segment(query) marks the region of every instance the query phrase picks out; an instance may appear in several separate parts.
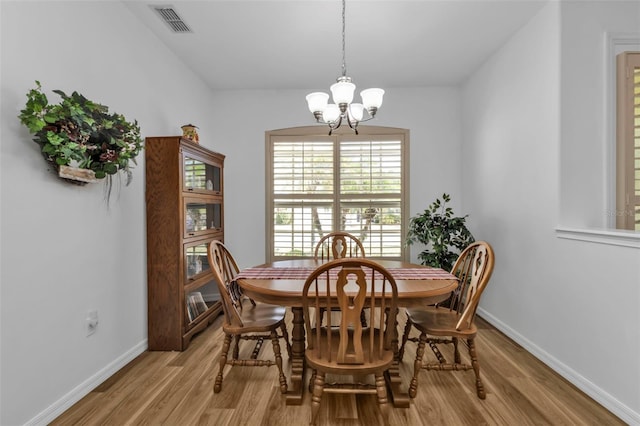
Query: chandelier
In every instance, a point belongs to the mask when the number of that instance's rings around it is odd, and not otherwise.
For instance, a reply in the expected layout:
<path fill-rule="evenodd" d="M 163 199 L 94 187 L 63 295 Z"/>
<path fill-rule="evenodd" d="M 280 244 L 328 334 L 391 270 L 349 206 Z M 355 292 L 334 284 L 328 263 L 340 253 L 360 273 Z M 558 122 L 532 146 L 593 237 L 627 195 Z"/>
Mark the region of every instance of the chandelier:
<path fill-rule="evenodd" d="M 379 88 L 369 88 L 359 92 L 363 103 L 353 103 L 354 93 L 356 87 L 351 78 L 346 75 L 345 34 L 345 0 L 342 0 L 342 74 L 330 88 L 334 104 L 328 104 L 329 94 L 322 92 L 313 92 L 306 96 L 308 107 L 318 123 L 325 123 L 330 127 L 329 135 L 345 121 L 358 135 L 357 127 L 359 123 L 373 119 L 382 103 L 384 90 Z M 368 115 L 365 119 L 365 109 Z"/>

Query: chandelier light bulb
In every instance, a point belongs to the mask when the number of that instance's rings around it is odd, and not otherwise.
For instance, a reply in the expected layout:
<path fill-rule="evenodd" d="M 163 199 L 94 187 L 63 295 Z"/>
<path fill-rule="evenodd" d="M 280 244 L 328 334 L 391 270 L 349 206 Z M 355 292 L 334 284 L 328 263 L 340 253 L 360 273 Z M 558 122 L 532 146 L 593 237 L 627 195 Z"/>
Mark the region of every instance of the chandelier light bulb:
<path fill-rule="evenodd" d="M 366 89 L 360 92 L 360 96 L 361 96 L 364 107 L 368 110 L 375 108 L 376 110 L 382 105 L 384 90 L 379 88 L 369 88 L 371 89 Z"/>
<path fill-rule="evenodd" d="M 339 118 L 341 113 L 339 108 L 338 105 L 334 104 L 327 104 L 323 112 L 323 120 L 327 123 L 335 123 Z"/>
<path fill-rule="evenodd" d="M 356 86 L 352 83 L 347 81 L 340 81 L 333 84 L 330 88 L 332 94 L 333 100 L 335 104 L 350 104 L 353 100 L 354 94 Z"/>
<path fill-rule="evenodd" d="M 352 103 L 349 107 L 349 116 L 352 122 L 353 121 L 358 122 L 362 120 L 364 115 L 364 108 L 363 104 L 359 103 Z"/>
<path fill-rule="evenodd" d="M 323 112 L 326 107 L 328 101 L 329 95 L 323 92 L 314 92 L 307 95 L 306 98 L 309 110 L 312 112 L 315 118 L 318 123 L 322 122 L 322 118 Z"/>
<path fill-rule="evenodd" d="M 321 92 L 314 92 L 307 95 L 306 98 L 310 112 L 314 113 L 318 112 L 322 112 L 326 106 L 328 102 L 329 96 L 327 93 Z"/>

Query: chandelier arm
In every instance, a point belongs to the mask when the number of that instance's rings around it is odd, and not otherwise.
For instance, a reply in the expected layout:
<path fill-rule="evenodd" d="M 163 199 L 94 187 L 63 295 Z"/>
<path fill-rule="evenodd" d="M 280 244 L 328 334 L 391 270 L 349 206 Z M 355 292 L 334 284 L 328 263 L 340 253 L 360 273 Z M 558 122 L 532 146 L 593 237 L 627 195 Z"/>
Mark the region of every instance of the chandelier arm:
<path fill-rule="evenodd" d="M 359 121 L 355 121 L 354 119 L 353 123 L 349 118 L 348 113 L 346 118 L 349 126 L 353 131 L 354 129 L 355 134 L 358 135 L 358 131 L 357 127 L 359 123 Z"/>
<path fill-rule="evenodd" d="M 336 122 L 334 122 L 333 126 L 331 123 L 327 123 L 330 128 L 329 135 L 330 136 L 332 135 L 332 131 L 339 128 L 341 126 L 343 117 L 342 114 L 341 114 Z"/>

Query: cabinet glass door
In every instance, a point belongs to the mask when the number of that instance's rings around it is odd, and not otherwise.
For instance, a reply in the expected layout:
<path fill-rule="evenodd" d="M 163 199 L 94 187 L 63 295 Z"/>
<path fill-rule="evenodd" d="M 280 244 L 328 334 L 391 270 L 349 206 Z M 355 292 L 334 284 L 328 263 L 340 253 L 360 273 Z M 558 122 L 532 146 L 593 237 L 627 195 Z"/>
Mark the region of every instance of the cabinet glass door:
<path fill-rule="evenodd" d="M 209 198 L 189 198 L 185 197 L 184 200 L 185 221 L 184 226 L 185 234 L 185 238 L 215 232 L 220 232 L 222 229 L 222 207 L 220 202 Z"/>
<path fill-rule="evenodd" d="M 213 278 L 195 290 L 186 292 L 185 296 L 186 312 L 188 328 L 196 322 L 200 316 L 209 310 L 214 304 L 220 300 L 220 294 L 215 280 Z"/>
<path fill-rule="evenodd" d="M 183 157 L 183 183 L 185 190 L 189 191 L 221 193 L 221 165 L 209 163 L 198 158 L 188 152 L 184 152 Z"/>
<path fill-rule="evenodd" d="M 197 279 L 197 277 L 210 272 L 211 270 L 208 260 L 208 251 L 207 251 L 210 240 L 187 244 L 185 244 L 184 253 L 185 257 L 184 261 L 185 267 L 185 285 L 187 285 L 191 282 Z"/>

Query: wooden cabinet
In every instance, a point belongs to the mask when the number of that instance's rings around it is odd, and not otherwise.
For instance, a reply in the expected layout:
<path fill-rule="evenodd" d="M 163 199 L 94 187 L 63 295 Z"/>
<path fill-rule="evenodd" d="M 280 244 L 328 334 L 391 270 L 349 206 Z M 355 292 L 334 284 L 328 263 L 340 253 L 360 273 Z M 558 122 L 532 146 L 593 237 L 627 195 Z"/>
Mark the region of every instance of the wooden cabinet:
<path fill-rule="evenodd" d="M 147 251 L 148 297 L 148 345 L 150 350 L 185 350 L 193 336 L 213 321 L 222 310 L 219 292 L 206 256 L 210 241 L 224 239 L 223 167 L 225 155 L 210 151 L 191 141 L 176 137 L 147 137 L 145 143 Z"/>

